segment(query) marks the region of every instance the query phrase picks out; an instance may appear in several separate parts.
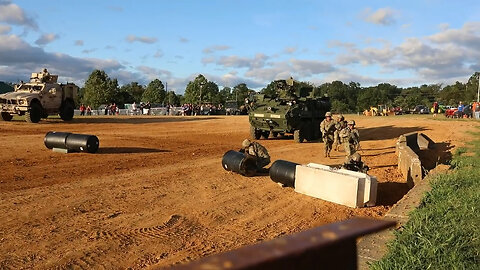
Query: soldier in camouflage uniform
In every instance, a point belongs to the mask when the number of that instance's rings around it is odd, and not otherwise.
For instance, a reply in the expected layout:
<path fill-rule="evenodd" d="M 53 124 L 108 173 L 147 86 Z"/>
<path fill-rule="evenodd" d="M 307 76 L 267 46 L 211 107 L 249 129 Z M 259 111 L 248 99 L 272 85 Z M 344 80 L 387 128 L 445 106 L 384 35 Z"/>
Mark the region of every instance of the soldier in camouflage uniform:
<path fill-rule="evenodd" d="M 325 114 L 325 119 L 321 122 L 320 127 L 320 131 L 322 132 L 322 136 L 325 147 L 324 148 L 324 156 L 326 157 L 330 157 L 330 154 L 334 140 L 334 136 L 336 128 L 335 127 L 336 122 L 332 119 L 332 115 L 330 111 Z"/>
<path fill-rule="evenodd" d="M 270 156 L 266 148 L 259 143 L 257 142 L 252 142 L 248 139 L 245 139 L 242 143 L 242 147 L 241 152 L 244 152 L 245 154 L 250 156 L 256 160 L 257 170 L 257 171 L 261 171 L 264 167 L 270 163 Z"/>
<path fill-rule="evenodd" d="M 356 152 L 359 146 L 359 133 L 357 129 L 355 127 L 355 122 L 356 121 L 352 120 L 348 122 L 347 127 L 342 130 L 339 135 L 340 135 L 341 140 L 344 145 L 345 149 L 346 159 L 347 159 L 353 154 Z"/>
<path fill-rule="evenodd" d="M 341 140 L 339 135 L 341 131 L 342 130 L 347 127 L 347 121 L 345 120 L 343 115 L 338 115 L 336 125 L 335 124 L 336 129 L 334 133 L 334 139 L 335 137 L 334 143 L 334 147 L 335 151 L 338 151 L 338 147 L 341 143 Z"/>

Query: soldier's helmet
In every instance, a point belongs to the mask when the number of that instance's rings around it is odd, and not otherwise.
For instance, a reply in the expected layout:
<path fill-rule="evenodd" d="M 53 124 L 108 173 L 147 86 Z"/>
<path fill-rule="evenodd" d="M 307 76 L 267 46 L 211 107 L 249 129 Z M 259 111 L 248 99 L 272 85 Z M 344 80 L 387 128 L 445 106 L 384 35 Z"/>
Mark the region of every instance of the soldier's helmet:
<path fill-rule="evenodd" d="M 249 139 L 245 139 L 242 143 L 242 147 L 245 148 L 249 147 L 251 143 Z"/>
<path fill-rule="evenodd" d="M 345 120 L 344 119 L 344 116 L 342 115 L 338 115 L 338 119 L 341 121 Z"/>
<path fill-rule="evenodd" d="M 325 117 L 331 117 L 332 115 L 332 113 L 330 112 L 326 112 L 325 115 Z"/>
<path fill-rule="evenodd" d="M 348 125 L 353 125 L 351 126 L 355 125 L 355 121 L 353 120 L 352 120 L 348 122 Z"/>
<path fill-rule="evenodd" d="M 46 67 L 45 69 L 44 67 L 43 72 L 45 72 L 46 74 L 47 70 Z"/>

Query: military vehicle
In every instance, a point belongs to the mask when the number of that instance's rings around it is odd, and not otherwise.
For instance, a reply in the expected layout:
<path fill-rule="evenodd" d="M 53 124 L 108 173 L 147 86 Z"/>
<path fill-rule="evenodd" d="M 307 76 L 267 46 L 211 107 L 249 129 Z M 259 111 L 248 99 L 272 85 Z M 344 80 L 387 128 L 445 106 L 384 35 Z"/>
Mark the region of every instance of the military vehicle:
<path fill-rule="evenodd" d="M 275 93 L 271 95 L 257 94 L 247 99 L 246 101 L 249 112 L 250 132 L 252 139 L 267 139 L 271 133 L 274 138 L 279 135 L 292 134 L 295 142 L 299 142 L 315 140 L 321 138 L 320 125 L 321 121 L 325 118 L 325 113 L 331 109 L 331 105 L 328 97 L 314 97 L 313 87 L 305 84 L 297 82 L 291 78 L 288 80 L 278 80 L 274 82 Z"/>
<path fill-rule="evenodd" d="M 5 121 L 10 121 L 15 114 L 20 115 L 25 115 L 25 120 L 31 123 L 35 123 L 39 122 L 41 118 L 46 118 L 50 115 L 59 114 L 62 120 L 67 121 L 71 120 L 74 114 L 75 102 L 77 95 L 78 88 L 74 83 L 60 84 L 57 83 L 58 75 L 51 75 L 45 70 L 39 73 L 32 73 L 30 82 L 17 84 L 14 88 L 14 92 L 5 93 L 0 95 L 0 109 L 1 119 Z"/>
<path fill-rule="evenodd" d="M 226 101 L 225 104 L 225 114 L 228 115 L 239 115 L 241 112 L 238 105 L 236 100 L 232 100 L 230 101 Z"/>

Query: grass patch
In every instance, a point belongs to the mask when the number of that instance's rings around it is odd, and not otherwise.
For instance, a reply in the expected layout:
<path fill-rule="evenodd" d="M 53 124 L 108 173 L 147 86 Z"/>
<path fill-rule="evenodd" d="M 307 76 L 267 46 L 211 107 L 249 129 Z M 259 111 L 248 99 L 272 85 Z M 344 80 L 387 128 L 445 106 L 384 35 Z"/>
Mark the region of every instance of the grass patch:
<path fill-rule="evenodd" d="M 446 174 L 439 175 L 430 180 L 433 189 L 424 196 L 419 207 L 410 213 L 410 219 L 402 230 L 395 232 L 396 239 L 389 244 L 389 252 L 381 260 L 370 265 L 370 269 L 480 269 L 480 140 L 474 140 L 454 153 L 451 163 L 453 170 Z M 478 132 L 473 135 L 477 138 Z"/>

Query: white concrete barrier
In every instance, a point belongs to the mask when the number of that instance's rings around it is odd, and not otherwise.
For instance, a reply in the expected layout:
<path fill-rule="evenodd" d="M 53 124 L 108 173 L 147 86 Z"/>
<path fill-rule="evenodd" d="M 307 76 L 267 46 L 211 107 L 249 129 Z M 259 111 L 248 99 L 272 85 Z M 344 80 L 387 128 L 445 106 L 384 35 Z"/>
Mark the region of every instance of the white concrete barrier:
<path fill-rule="evenodd" d="M 357 207 L 374 206 L 376 202 L 377 188 L 377 181 L 376 177 L 368 175 L 364 173 L 356 172 L 343 169 L 336 170 L 328 166 L 320 164 L 311 163 L 306 165 L 300 165 L 296 166 L 295 187 L 296 192 L 335 203 L 345 205 L 351 207 Z"/>

